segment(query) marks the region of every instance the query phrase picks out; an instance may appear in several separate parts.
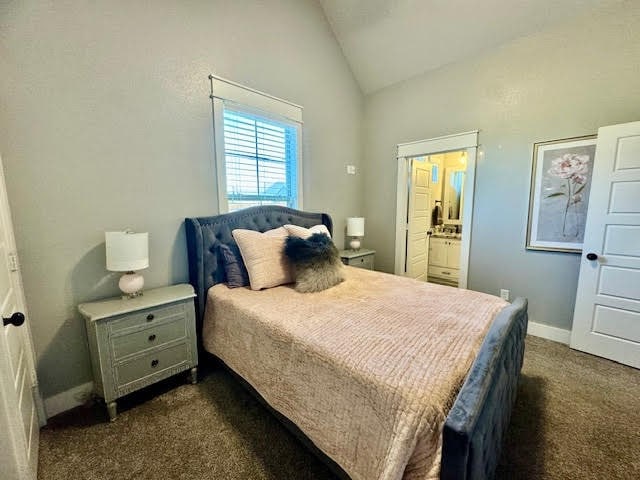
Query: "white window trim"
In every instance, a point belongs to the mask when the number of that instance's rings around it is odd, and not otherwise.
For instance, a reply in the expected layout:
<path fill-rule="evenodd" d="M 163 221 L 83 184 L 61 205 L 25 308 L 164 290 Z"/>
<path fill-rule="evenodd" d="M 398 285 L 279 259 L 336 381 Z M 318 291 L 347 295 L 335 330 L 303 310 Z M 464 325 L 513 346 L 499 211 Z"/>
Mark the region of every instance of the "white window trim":
<path fill-rule="evenodd" d="M 214 150 L 216 169 L 218 200 L 218 213 L 225 213 L 229 212 L 226 185 L 226 169 L 224 145 L 224 106 L 226 102 L 237 104 L 242 110 L 253 111 L 258 115 L 262 114 L 267 118 L 280 119 L 285 122 L 296 126 L 298 131 L 297 154 L 297 209 L 303 210 L 303 174 L 302 147 L 303 143 L 302 134 L 302 117 L 303 107 L 279 98 L 239 84 L 214 75 L 210 75 L 213 111 Z"/>

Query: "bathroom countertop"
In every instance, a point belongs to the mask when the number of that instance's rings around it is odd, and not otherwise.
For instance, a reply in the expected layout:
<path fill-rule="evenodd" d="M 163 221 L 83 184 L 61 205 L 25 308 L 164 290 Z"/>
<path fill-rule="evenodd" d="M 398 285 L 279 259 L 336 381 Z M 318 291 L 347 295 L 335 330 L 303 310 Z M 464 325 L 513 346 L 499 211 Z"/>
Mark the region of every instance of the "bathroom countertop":
<path fill-rule="evenodd" d="M 453 234 L 437 233 L 433 233 L 431 236 L 435 238 L 439 238 L 456 239 L 460 240 L 462 236 L 462 234 Z"/>

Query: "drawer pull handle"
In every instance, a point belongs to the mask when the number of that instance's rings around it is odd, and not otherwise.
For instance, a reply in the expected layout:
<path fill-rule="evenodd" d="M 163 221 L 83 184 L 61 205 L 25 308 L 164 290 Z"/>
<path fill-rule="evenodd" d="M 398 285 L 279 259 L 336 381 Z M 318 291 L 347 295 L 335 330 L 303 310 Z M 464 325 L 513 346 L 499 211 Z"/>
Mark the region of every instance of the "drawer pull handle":
<path fill-rule="evenodd" d="M 149 321 L 152 321 L 154 318 L 154 314 L 148 314 L 146 318 L 148 322 Z"/>
<path fill-rule="evenodd" d="M 156 337 L 156 336 L 157 335 L 153 334 L 148 337 L 148 341 L 151 342 L 155 341 Z"/>
<path fill-rule="evenodd" d="M 446 275 L 450 275 L 450 272 L 442 272 L 442 274 Z"/>
<path fill-rule="evenodd" d="M 155 359 L 151 361 L 151 367 L 155 368 L 156 367 L 158 366 L 159 362 L 159 360 Z"/>

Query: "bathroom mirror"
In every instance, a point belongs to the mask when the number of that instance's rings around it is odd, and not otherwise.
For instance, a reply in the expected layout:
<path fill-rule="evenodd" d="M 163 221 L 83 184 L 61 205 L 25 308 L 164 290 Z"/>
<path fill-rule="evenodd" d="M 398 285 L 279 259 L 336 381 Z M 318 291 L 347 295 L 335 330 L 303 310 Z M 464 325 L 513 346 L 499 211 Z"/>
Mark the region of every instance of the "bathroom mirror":
<path fill-rule="evenodd" d="M 464 183 L 465 169 L 461 168 L 447 168 L 446 175 L 446 182 L 444 186 L 444 195 L 443 218 L 445 223 L 454 224 L 462 224 L 462 212 L 464 197 L 463 187 Z"/>

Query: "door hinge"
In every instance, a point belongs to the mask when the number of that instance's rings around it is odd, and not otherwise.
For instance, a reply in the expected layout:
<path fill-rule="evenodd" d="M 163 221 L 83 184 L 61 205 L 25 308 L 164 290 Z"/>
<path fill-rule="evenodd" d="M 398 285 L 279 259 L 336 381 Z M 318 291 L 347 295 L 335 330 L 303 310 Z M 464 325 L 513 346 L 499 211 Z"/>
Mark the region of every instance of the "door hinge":
<path fill-rule="evenodd" d="M 10 252 L 12 253 L 8 253 L 8 264 L 10 272 L 14 272 L 18 271 L 18 258 L 16 253 L 14 252 Z"/>

